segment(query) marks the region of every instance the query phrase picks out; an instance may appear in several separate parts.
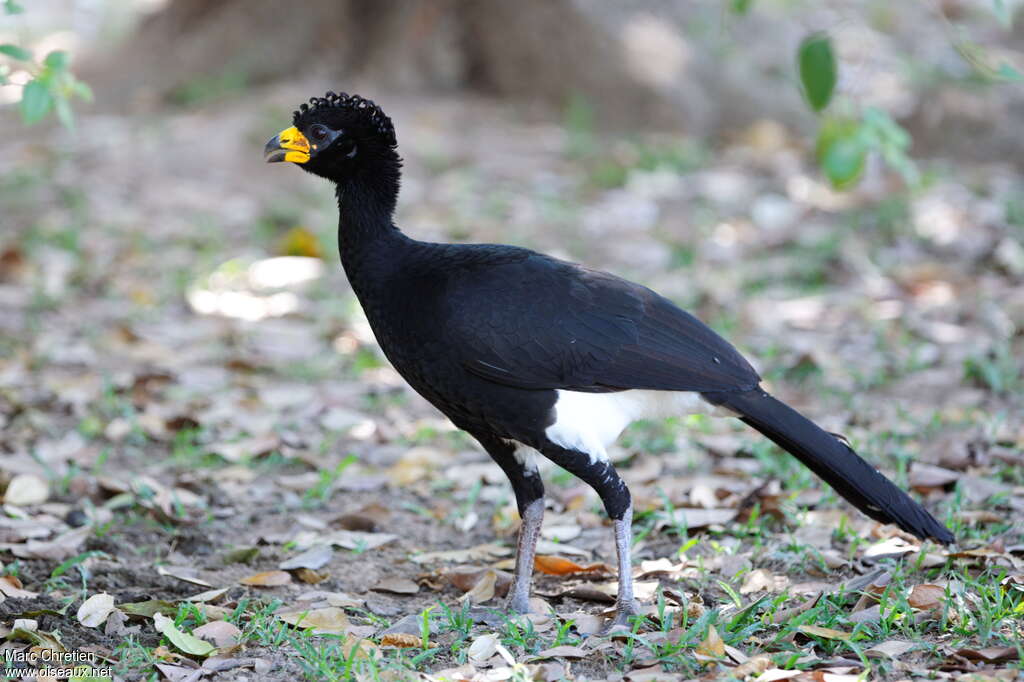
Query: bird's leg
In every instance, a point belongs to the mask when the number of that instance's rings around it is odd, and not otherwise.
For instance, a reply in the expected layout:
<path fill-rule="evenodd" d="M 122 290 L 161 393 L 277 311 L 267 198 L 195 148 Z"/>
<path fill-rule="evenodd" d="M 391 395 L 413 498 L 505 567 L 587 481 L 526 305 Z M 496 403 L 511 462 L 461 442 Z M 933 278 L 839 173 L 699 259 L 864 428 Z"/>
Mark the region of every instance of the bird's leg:
<path fill-rule="evenodd" d="M 513 582 L 506 605 L 508 611 L 521 614 L 529 612 L 529 602 L 536 547 L 544 515 L 544 487 L 534 459 L 535 450 L 500 438 L 476 436 L 490 455 L 508 476 L 515 495 L 521 520 L 518 536 Z"/>
<path fill-rule="evenodd" d="M 631 502 L 624 512 L 622 518 L 613 520 L 614 532 L 618 563 L 618 587 L 615 616 L 606 629 L 610 630 L 619 625 L 629 625 L 630 618 L 639 614 L 638 606 L 634 598 L 631 559 L 631 551 L 632 537 L 631 528 L 633 511 Z"/>
<path fill-rule="evenodd" d="M 593 457 L 586 453 L 559 447 L 548 447 L 542 451 L 544 455 L 594 488 L 600 497 L 609 516 L 613 520 L 619 577 L 615 616 L 602 632 L 606 633 L 618 625 L 629 625 L 630 618 L 640 613 L 634 598 L 631 559 L 631 536 L 632 508 L 631 495 L 625 483 L 602 451 L 598 457 Z"/>
<path fill-rule="evenodd" d="M 529 612 L 529 600 L 534 564 L 535 551 L 544 515 L 544 498 L 538 498 L 520 508 L 521 524 L 518 536 L 513 582 L 506 605 L 509 611 L 522 614 Z"/>

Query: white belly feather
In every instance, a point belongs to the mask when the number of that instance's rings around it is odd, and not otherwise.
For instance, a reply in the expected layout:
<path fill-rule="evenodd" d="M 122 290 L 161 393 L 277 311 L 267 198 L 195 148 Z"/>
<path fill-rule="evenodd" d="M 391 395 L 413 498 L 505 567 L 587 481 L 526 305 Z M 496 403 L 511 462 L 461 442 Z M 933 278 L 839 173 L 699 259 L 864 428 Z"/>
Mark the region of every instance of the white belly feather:
<path fill-rule="evenodd" d="M 592 393 L 558 390 L 558 398 L 554 406 L 556 421 L 546 429 L 546 436 L 557 445 L 587 453 L 592 461 L 607 460 L 606 447 L 615 441 L 629 423 L 642 419 L 654 419 L 695 414 L 715 416 L 735 416 L 732 412 L 710 404 L 695 392 L 644 390 L 632 390 L 608 393 Z"/>

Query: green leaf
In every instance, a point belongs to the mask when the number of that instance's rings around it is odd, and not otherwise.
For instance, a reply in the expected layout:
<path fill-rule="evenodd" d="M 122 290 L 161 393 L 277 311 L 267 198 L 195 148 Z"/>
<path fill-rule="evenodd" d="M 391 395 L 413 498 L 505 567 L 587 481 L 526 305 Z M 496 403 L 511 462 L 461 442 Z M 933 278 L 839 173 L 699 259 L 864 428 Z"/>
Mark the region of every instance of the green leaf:
<path fill-rule="evenodd" d="M 55 101 L 55 110 L 58 119 L 65 128 L 71 129 L 74 127 L 74 123 L 72 110 L 68 100 L 64 97 L 58 97 Z"/>
<path fill-rule="evenodd" d="M 1002 80 L 1012 82 L 1019 82 L 1024 81 L 1024 76 L 1019 71 L 1009 64 L 1005 62 L 1002 62 L 996 72 L 996 75 Z"/>
<path fill-rule="evenodd" d="M 860 178 L 864 170 L 866 155 L 866 150 L 860 140 L 855 137 L 836 138 L 826 149 L 821 161 L 822 169 L 832 185 L 837 189 L 845 189 L 856 183 Z"/>
<path fill-rule="evenodd" d="M 24 7 L 17 3 L 16 0 L 4 0 L 4 10 L 7 15 L 19 14 L 24 11 Z"/>
<path fill-rule="evenodd" d="M 206 656 L 216 651 L 216 647 L 210 643 L 177 629 L 174 624 L 174 620 L 159 614 L 154 614 L 154 625 L 159 632 L 165 636 L 175 647 L 184 652 L 196 656 Z"/>
<path fill-rule="evenodd" d="M 737 15 L 744 15 L 748 13 L 753 4 L 753 0 L 730 0 L 730 10 Z"/>
<path fill-rule="evenodd" d="M 830 37 L 824 32 L 813 34 L 804 39 L 799 47 L 797 56 L 800 80 L 805 97 L 808 103 L 814 111 L 820 112 L 829 104 L 837 81 L 837 66 Z"/>
<path fill-rule="evenodd" d="M 1013 20 L 1013 8 L 1004 0 L 993 0 L 992 5 L 993 12 L 1002 26 L 1008 29 L 1012 28 Z"/>
<path fill-rule="evenodd" d="M 53 107 L 54 101 L 52 94 L 45 84 L 37 80 L 31 80 L 24 86 L 20 106 L 22 117 L 26 124 L 31 125 L 43 119 Z"/>
<path fill-rule="evenodd" d="M 44 60 L 44 65 L 47 67 L 56 71 L 60 71 L 66 69 L 68 62 L 68 56 L 67 52 L 60 50 L 55 50 L 48 53 Z"/>
<path fill-rule="evenodd" d="M 88 102 L 93 101 L 94 97 L 91 88 L 86 83 L 76 80 L 71 83 L 72 94 Z"/>
<path fill-rule="evenodd" d="M 128 615 L 130 615 L 153 618 L 157 614 L 174 614 L 177 610 L 177 605 L 171 601 L 151 599 L 147 601 L 119 604 L 118 608 Z"/>
<path fill-rule="evenodd" d="M 0 53 L 17 60 L 26 61 L 30 61 L 32 58 L 32 52 L 17 45 L 5 43 L 6 44 L 0 44 Z"/>

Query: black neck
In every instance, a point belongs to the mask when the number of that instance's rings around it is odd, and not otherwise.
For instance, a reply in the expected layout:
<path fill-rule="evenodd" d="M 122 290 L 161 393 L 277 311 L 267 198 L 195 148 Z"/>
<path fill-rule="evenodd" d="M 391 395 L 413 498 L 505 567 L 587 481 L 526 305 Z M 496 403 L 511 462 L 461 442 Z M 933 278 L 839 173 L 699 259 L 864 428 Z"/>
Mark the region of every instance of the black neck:
<path fill-rule="evenodd" d="M 396 247 L 394 242 L 408 240 L 392 222 L 398 196 L 400 176 L 400 162 L 395 154 L 393 158 L 383 159 L 336 184 L 336 193 L 339 209 L 338 243 L 342 262 L 350 281 L 359 293 L 373 278 L 373 273 Z"/>

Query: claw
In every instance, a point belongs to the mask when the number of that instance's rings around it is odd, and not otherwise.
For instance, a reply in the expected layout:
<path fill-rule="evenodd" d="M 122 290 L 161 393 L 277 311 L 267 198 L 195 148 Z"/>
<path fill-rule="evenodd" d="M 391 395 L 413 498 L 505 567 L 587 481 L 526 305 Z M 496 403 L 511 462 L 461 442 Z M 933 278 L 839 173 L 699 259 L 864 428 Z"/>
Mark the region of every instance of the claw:
<path fill-rule="evenodd" d="M 615 615 L 598 633 L 601 637 L 611 634 L 616 631 L 631 631 L 633 624 L 632 620 L 637 617 L 642 615 L 638 604 L 634 599 L 629 602 L 617 604 Z"/>

